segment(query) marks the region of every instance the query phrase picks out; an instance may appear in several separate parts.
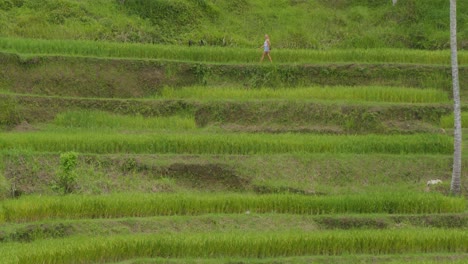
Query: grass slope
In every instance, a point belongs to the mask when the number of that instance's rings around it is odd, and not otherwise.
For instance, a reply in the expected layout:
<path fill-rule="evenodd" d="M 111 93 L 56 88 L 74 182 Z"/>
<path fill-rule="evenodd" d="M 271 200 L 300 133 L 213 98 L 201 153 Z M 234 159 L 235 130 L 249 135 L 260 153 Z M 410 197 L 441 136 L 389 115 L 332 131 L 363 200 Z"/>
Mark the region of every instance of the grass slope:
<path fill-rule="evenodd" d="M 110 155 L 90 155 L 80 154 L 75 170 L 77 177 L 74 191 L 79 194 L 105 194 L 123 192 L 160 193 L 207 192 L 249 192 L 261 194 L 290 193 L 309 195 L 327 195 L 393 191 L 398 192 L 421 192 L 426 191 L 448 193 L 451 174 L 452 159 L 450 155 L 423 155 L 351 154 L 309 154 L 255 155 L 249 156 L 235 155 L 133 155 L 118 153 Z M 54 186 L 59 164 L 59 153 L 42 153 L 14 150 L 4 150 L 0 162 L 0 166 L 3 170 L 3 177 L 0 176 L 0 197 L 10 197 L 13 193 L 25 195 L 34 194 L 55 195 Z M 441 179 L 444 183 L 440 186 L 428 189 L 426 182 L 433 179 Z M 463 166 L 468 165 L 468 159 L 463 157 Z M 464 171 L 461 177 L 466 178 L 468 174 Z M 467 187 L 465 180 L 463 184 L 465 191 Z"/>
<path fill-rule="evenodd" d="M 186 0 L 169 1 L 161 0 L 142 1 L 132 0 L 121 1 L 101 0 L 62 0 L 58 1 L 46 0 L 3 0 L 0 5 L 0 36 L 52 39 L 81 39 L 122 42 L 185 44 L 190 40 L 197 42 L 201 40 L 210 45 L 228 46 L 257 47 L 263 43 L 263 34 L 270 33 L 274 48 L 380 48 L 385 47 L 427 49 L 449 48 L 449 23 L 448 14 L 449 6 L 445 0 L 403 1 L 392 7 L 391 1 L 343 0 L 290 1 L 286 0 L 200 0 L 196 1 Z M 458 4 L 458 17 L 460 48 L 466 48 L 468 35 L 467 20 L 468 4 L 461 0 Z"/>

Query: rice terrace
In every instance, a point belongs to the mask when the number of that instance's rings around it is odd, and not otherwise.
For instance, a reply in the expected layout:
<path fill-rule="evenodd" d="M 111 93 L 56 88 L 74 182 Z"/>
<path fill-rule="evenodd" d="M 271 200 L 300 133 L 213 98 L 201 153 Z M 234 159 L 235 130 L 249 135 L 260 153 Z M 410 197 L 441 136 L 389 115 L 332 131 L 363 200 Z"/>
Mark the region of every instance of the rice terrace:
<path fill-rule="evenodd" d="M 450 0 L 38 0 L 0 0 L 0 264 L 79 263 L 149 264 L 154 263 L 378 263 L 468 263 L 468 139 L 462 139 L 461 196 L 450 191 L 456 144 L 451 69 Z M 466 136 L 468 124 L 468 1 L 456 1 L 458 59 L 462 128 Z"/>

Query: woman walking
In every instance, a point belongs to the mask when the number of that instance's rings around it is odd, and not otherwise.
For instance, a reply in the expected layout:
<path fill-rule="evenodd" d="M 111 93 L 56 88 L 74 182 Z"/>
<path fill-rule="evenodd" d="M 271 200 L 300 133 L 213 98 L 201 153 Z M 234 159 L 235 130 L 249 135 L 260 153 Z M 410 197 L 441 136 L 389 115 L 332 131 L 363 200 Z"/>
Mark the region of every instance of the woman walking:
<path fill-rule="evenodd" d="M 267 55 L 271 63 L 272 61 L 272 59 L 270 55 L 271 45 L 269 37 L 266 33 L 265 35 L 265 40 L 263 46 L 260 47 L 261 49 L 262 47 L 264 52 L 263 53 L 260 62 L 263 62 L 265 55 Z"/>

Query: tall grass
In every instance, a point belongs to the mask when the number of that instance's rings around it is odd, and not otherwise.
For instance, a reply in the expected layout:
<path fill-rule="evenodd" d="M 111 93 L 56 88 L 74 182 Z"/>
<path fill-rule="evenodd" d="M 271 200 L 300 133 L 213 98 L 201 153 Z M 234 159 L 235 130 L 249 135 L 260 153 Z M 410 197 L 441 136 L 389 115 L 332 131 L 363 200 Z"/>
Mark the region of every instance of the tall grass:
<path fill-rule="evenodd" d="M 105 134 L 100 133 L 80 132 L 74 133 L 33 132 L 29 133 L 0 133 L 0 149 L 27 149 L 32 151 L 55 152 L 61 152 L 72 151 L 90 153 L 179 153 L 192 154 L 256 154 L 299 153 L 388 153 L 393 154 L 416 153 L 436 153 L 447 154 L 452 153 L 453 141 L 451 137 L 445 135 L 427 134 L 401 135 L 343 135 L 339 136 L 327 135 L 295 134 L 280 134 L 276 135 L 268 134 L 206 134 L 198 133 L 172 134 L 168 133 L 150 134 L 136 134 L 132 135 L 111 133 Z"/>
<path fill-rule="evenodd" d="M 314 255 L 371 254 L 372 255 L 439 252 L 448 253 L 462 253 L 468 251 L 468 232 L 461 230 L 423 229 L 414 230 L 368 231 L 334 231 L 307 233 L 240 233 L 218 234 L 208 233 L 176 235 L 134 235 L 107 237 L 96 237 L 92 239 L 88 237 L 81 237 L 70 239 L 47 240 L 28 244 L 9 244 L 1 246 L 3 263 L 19 263 L 23 264 L 32 263 L 87 263 L 116 261 L 141 257 L 162 257 L 169 258 L 192 257 L 237 257 L 256 258 Z"/>
<path fill-rule="evenodd" d="M 463 198 L 452 198 L 434 194 L 382 193 L 372 193 L 374 194 L 347 195 L 324 197 L 306 196 L 285 194 L 269 195 L 234 194 L 117 194 L 105 196 L 84 196 L 72 195 L 63 197 L 41 197 L 33 196 L 0 202 L 1 218 L 7 222 L 23 222 L 38 221 L 48 219 L 114 218 L 123 217 L 136 217 L 166 215 L 197 215 L 211 213 L 244 213 L 248 211 L 255 213 L 310 214 L 380 213 L 411 213 L 415 214 L 430 213 L 463 212 L 467 206 Z"/>
<path fill-rule="evenodd" d="M 140 115 L 136 115 L 132 116 L 128 115 L 118 115 L 108 112 L 84 110 L 82 111 L 70 111 L 61 113 L 56 116 L 52 123 L 56 126 L 71 128 L 100 129 L 98 130 L 107 129 L 145 130 L 161 129 L 174 131 L 175 130 L 188 130 L 196 128 L 194 117 L 173 116 L 169 117 L 144 117 Z"/>
<path fill-rule="evenodd" d="M 320 87 L 309 87 L 289 89 L 285 88 L 281 89 L 271 89 L 267 88 L 259 89 L 246 89 L 231 87 L 226 88 L 210 87 L 197 87 L 175 88 L 167 87 L 163 89 L 159 98 L 170 99 L 189 99 L 212 100 L 249 100 L 272 99 L 303 100 L 335 100 L 358 101 L 388 102 L 399 103 L 445 103 L 449 102 L 448 94 L 442 90 L 432 89 L 422 89 L 408 88 L 371 86 L 353 87 L 340 86 L 328 87 Z"/>
<path fill-rule="evenodd" d="M 256 49 L 217 47 L 190 47 L 173 45 L 139 44 L 84 41 L 60 40 L 17 39 L 13 38 L 0 38 L 0 51 L 36 55 L 58 55 L 81 56 L 127 58 L 154 59 L 185 61 L 225 63 L 257 63 L 262 52 Z M 343 63 L 347 62 L 358 63 L 405 63 L 428 64 L 450 64 L 450 54 L 449 50 L 441 51 L 407 50 L 399 49 L 358 49 L 336 50 L 302 50 L 282 49 L 271 52 L 276 63 L 323 63 L 338 62 Z M 460 65 L 468 64 L 468 52 L 460 51 L 459 56 Z"/>

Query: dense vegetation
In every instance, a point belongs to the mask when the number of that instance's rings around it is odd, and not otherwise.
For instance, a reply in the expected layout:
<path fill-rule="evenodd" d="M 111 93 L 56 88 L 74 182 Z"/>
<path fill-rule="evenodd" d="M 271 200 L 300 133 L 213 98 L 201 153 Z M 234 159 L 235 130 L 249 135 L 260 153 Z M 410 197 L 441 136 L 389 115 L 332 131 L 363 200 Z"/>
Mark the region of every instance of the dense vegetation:
<path fill-rule="evenodd" d="M 180 44 L 186 45 L 191 40 L 198 44 L 201 40 L 209 45 L 243 47 L 253 48 L 260 46 L 265 33 L 270 34 L 275 48 L 298 48 L 317 49 L 340 48 L 389 48 L 442 49 L 449 47 L 449 23 L 448 14 L 449 6 L 445 0 L 420 1 L 416 0 L 402 1 L 393 7 L 391 1 L 347 0 L 194 0 L 154 0 L 148 1 L 126 0 L 1 0 L 0 5 L 0 36 L 7 36 L 29 38 L 91 40 L 121 42 Z M 468 2 L 458 1 L 458 18 L 460 47 L 466 50 L 468 35 Z"/>
<path fill-rule="evenodd" d="M 468 257 L 467 170 L 462 171 L 462 197 L 449 197 L 453 152 L 450 54 L 448 48 L 448 0 L 401 0 L 393 7 L 390 0 L 95 0 L 0 0 L 0 262 L 5 263 L 375 263 L 464 263 Z M 467 43 L 468 1 L 458 1 L 460 76 L 463 118 L 468 119 L 468 60 Z M 274 62 L 259 63 L 264 32 L 272 36 Z M 468 166 L 468 153 L 463 153 L 463 168 Z"/>

